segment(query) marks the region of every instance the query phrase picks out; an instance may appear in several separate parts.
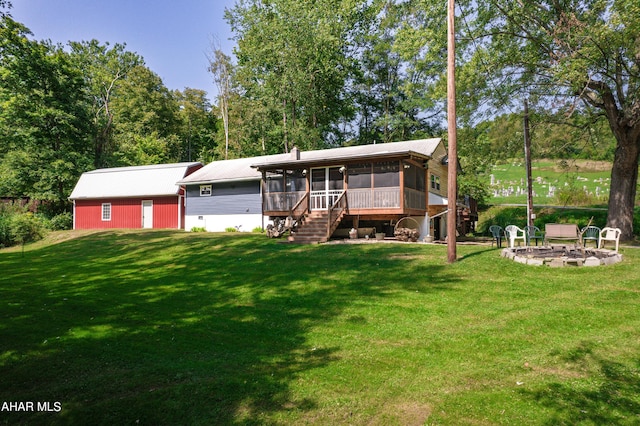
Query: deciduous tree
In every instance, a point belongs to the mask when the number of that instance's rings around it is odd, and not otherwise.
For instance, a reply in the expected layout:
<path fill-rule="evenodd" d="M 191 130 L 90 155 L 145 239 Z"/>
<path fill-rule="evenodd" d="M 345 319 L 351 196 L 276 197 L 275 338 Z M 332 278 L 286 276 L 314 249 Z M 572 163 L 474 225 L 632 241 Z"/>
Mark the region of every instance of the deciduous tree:
<path fill-rule="evenodd" d="M 91 100 L 90 106 L 93 129 L 93 141 L 94 155 L 93 164 L 95 168 L 111 166 L 116 148 L 113 137 L 114 123 L 114 112 L 112 108 L 112 102 L 120 82 L 127 78 L 128 74 L 134 67 L 144 65 L 143 59 L 137 54 L 127 51 L 124 44 L 116 44 L 111 48 L 108 43 L 102 44 L 96 40 L 85 42 L 70 42 L 71 54 L 85 78 L 86 89 Z"/>
<path fill-rule="evenodd" d="M 64 210 L 68 195 L 75 184 L 79 171 L 86 170 L 90 163 L 90 145 L 86 139 L 88 118 L 86 112 L 87 99 L 84 91 L 82 75 L 62 48 L 47 42 L 37 42 L 28 38 L 31 34 L 27 28 L 6 16 L 0 19 L 0 147 L 0 193 L 6 196 L 25 197 L 48 201 L 54 204 L 54 210 Z"/>
<path fill-rule="evenodd" d="M 556 1 L 488 0 L 484 2 L 463 1 L 461 11 L 466 30 L 463 36 L 469 42 L 467 54 L 472 55 L 466 63 L 475 65 L 474 72 L 480 76 L 484 97 L 503 107 L 509 100 L 519 102 L 526 97 L 540 106 L 569 114 L 579 110 L 601 118 L 606 121 L 617 142 L 612 170 L 607 225 L 621 228 L 624 240 L 632 238 L 633 213 L 638 179 L 638 163 L 640 152 L 640 40 L 640 4 L 634 0 L 582 0 Z"/>
<path fill-rule="evenodd" d="M 349 51 L 353 46 L 350 38 L 358 23 L 358 15 L 368 2 L 360 0 L 339 1 L 325 0 L 306 2 L 295 0 L 251 0 L 240 2 L 226 13 L 238 44 L 236 55 L 238 60 L 236 77 L 243 95 L 277 114 L 266 113 L 265 118 L 279 117 L 277 121 L 267 127 L 261 137 L 265 139 L 266 152 L 287 152 L 294 144 L 304 148 L 319 148 L 328 143 L 338 143 L 343 139 L 337 125 L 350 109 L 344 89 L 353 64 Z"/>

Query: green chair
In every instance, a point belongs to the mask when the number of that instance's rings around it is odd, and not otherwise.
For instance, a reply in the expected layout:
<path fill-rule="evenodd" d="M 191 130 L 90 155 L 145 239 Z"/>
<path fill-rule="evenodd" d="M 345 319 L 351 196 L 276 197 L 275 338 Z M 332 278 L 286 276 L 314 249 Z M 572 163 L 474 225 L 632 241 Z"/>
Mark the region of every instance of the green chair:
<path fill-rule="evenodd" d="M 587 226 L 581 230 L 583 248 L 584 247 L 586 248 L 588 241 L 593 241 L 595 244 L 595 248 L 599 248 L 599 243 L 601 228 L 594 226 Z"/>
<path fill-rule="evenodd" d="M 527 225 L 529 226 L 525 226 L 526 242 L 526 246 L 532 246 L 531 242 L 534 241 L 536 246 L 538 245 L 538 241 L 544 242 L 544 234 L 538 227 L 531 225 Z"/>
<path fill-rule="evenodd" d="M 489 230 L 492 235 L 492 248 L 493 246 L 494 240 L 497 246 L 497 247 L 501 248 L 502 240 L 504 237 L 504 233 L 502 227 L 501 227 L 497 225 L 490 225 Z"/>

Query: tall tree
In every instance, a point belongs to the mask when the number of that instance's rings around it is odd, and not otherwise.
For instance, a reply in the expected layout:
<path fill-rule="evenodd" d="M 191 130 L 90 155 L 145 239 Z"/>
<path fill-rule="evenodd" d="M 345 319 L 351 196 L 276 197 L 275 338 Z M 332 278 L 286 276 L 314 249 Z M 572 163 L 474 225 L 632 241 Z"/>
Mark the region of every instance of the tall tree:
<path fill-rule="evenodd" d="M 475 81 L 482 84 L 480 88 L 502 107 L 507 99 L 520 101 L 527 96 L 540 107 L 562 111 L 569 114 L 578 109 L 606 120 L 617 142 L 612 170 L 607 225 L 620 228 L 624 239 L 633 237 L 633 211 L 638 180 L 638 163 L 640 152 L 640 56 L 637 49 L 640 44 L 640 6 L 636 0 L 580 0 L 556 1 L 488 0 L 484 2 L 462 1 L 461 15 L 467 30 L 465 36 L 473 50 L 471 59 L 466 63 L 474 65 L 474 73 L 482 78 Z"/>
<path fill-rule="evenodd" d="M 179 115 L 180 105 L 174 94 L 165 87 L 160 77 L 145 66 L 139 65 L 132 68 L 128 73 L 127 78 L 119 83 L 116 95 L 111 102 L 115 117 L 114 137 L 119 151 L 119 165 L 132 165 L 179 161 L 181 157 L 182 146 L 183 142 L 180 137 L 182 122 Z"/>
<path fill-rule="evenodd" d="M 219 41 L 213 39 L 210 43 L 210 52 L 208 56 L 209 65 L 208 69 L 212 74 L 214 83 L 218 92 L 217 96 L 218 102 L 218 109 L 223 122 L 223 127 L 225 143 L 224 160 L 228 159 L 229 147 L 229 104 L 232 94 L 232 88 L 233 66 L 231 62 L 231 58 L 222 51 Z"/>
<path fill-rule="evenodd" d="M 93 129 L 94 167 L 97 168 L 110 166 L 112 162 L 112 157 L 116 149 L 113 138 L 114 122 L 114 112 L 112 108 L 112 102 L 120 82 L 127 78 L 128 74 L 134 67 L 144 65 L 143 59 L 137 54 L 127 51 L 125 45 L 117 44 L 110 48 L 108 43 L 100 44 L 96 39 L 88 42 L 70 42 L 71 54 L 82 72 L 86 81 L 86 89 L 91 99 L 91 112 Z"/>
<path fill-rule="evenodd" d="M 66 52 L 59 46 L 54 46 L 47 42 L 37 42 L 30 39 L 30 30 L 5 15 L 0 21 L 0 141 L 0 193 L 18 197 L 26 196 L 51 202 L 55 210 L 62 210 L 66 205 L 66 199 L 77 178 L 80 170 L 85 170 L 90 163 L 90 146 L 86 139 L 88 119 L 86 115 L 87 98 L 83 89 L 83 79 Z"/>
<path fill-rule="evenodd" d="M 436 123 L 430 120 L 435 117 L 443 118 L 441 110 L 434 108 L 435 104 L 429 95 L 428 81 L 416 63 L 420 58 L 419 51 L 410 50 L 401 37 L 407 34 L 406 19 L 416 19 L 415 5 L 384 0 L 372 3 L 368 11 L 370 16 L 362 21 L 370 30 L 364 34 L 364 45 L 359 51 L 360 72 L 355 79 L 354 97 L 358 107 L 357 115 L 358 131 L 357 138 L 360 143 L 388 142 L 433 135 L 436 131 Z M 371 23 L 367 24 L 367 19 L 372 19 Z"/>
<path fill-rule="evenodd" d="M 338 143 L 343 139 L 336 123 L 350 110 L 343 91 L 352 66 L 348 50 L 352 48 L 350 37 L 357 25 L 357 16 L 367 3 L 363 0 L 338 1 L 334 0 L 320 0 L 312 2 L 302 2 L 295 0 L 246 0 L 227 11 L 227 18 L 238 40 L 237 57 L 237 80 L 243 91 L 242 95 L 257 102 L 272 111 L 278 112 L 278 121 L 272 124 L 262 136 L 267 138 L 266 152 L 287 152 L 294 144 L 304 148 L 320 148 L 325 142 Z"/>
<path fill-rule="evenodd" d="M 210 102 L 207 98 L 207 93 L 203 90 L 189 88 L 185 88 L 182 92 L 176 91 L 175 96 L 180 106 L 180 115 L 182 123 L 180 134 L 182 140 L 186 142 L 183 147 L 180 161 L 199 161 L 206 163 L 214 160 L 215 156 L 215 151 L 217 147 L 216 134 L 218 127 L 218 121 L 214 111 Z"/>

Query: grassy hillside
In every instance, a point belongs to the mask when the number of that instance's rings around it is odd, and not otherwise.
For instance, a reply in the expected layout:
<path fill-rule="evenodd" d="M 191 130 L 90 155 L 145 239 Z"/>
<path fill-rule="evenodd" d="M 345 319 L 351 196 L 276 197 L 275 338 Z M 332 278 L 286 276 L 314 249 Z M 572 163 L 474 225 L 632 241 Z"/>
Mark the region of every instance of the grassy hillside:
<path fill-rule="evenodd" d="M 0 411 L 0 424 L 281 424 L 405 425 L 410 424 L 637 424 L 640 419 L 640 282 L 640 252 L 623 248 L 624 262 L 609 267 L 552 269 L 521 265 L 499 257 L 499 251 L 486 246 L 459 246 L 460 261 L 448 266 L 445 246 L 405 244 L 324 245 L 302 246 L 282 244 L 259 235 L 166 232 L 90 232 L 68 240 L 72 233 L 54 234 L 56 238 L 28 247 L 23 257 L 19 250 L 0 250 L 0 378 L 0 401 L 47 402 L 61 411 Z"/>
<path fill-rule="evenodd" d="M 570 200 L 569 205 L 576 204 L 606 204 L 609 192 L 611 164 L 606 162 L 579 160 L 562 161 L 558 160 L 541 160 L 532 162 L 532 174 L 534 197 L 534 204 L 545 205 L 565 204 L 562 191 L 573 189 L 576 193 L 581 192 L 587 195 L 579 200 Z M 526 169 L 523 161 L 517 160 L 509 163 L 497 165 L 492 170 L 493 179 L 490 189 L 493 196 L 489 203 L 500 204 L 527 204 L 527 194 Z"/>

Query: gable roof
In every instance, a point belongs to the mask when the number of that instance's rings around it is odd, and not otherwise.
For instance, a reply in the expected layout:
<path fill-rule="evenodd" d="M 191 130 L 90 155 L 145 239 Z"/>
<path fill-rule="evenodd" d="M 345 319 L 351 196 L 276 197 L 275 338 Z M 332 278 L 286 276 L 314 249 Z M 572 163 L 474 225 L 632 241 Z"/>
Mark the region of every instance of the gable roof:
<path fill-rule="evenodd" d="M 252 180 L 260 180 L 262 176 L 260 172 L 251 167 L 254 162 L 278 158 L 288 158 L 291 154 L 277 154 L 274 155 L 215 161 L 207 165 L 185 178 L 178 181 L 178 184 L 196 184 L 216 182 Z"/>
<path fill-rule="evenodd" d="M 416 140 L 353 146 L 311 151 L 299 151 L 299 158 L 294 158 L 292 153 L 281 155 L 277 158 L 268 158 L 262 161 L 254 161 L 253 167 L 259 170 L 264 169 L 282 167 L 294 165 L 301 167 L 343 161 L 366 160 L 380 157 L 406 155 L 414 155 L 425 158 L 431 158 L 436 149 L 441 142 L 441 138 L 433 138 Z"/>
<path fill-rule="evenodd" d="M 266 168 L 289 167 L 305 167 L 310 165 L 335 162 L 339 161 L 372 159 L 392 155 L 416 155 L 430 159 L 441 142 L 440 138 L 418 140 L 354 146 L 310 151 L 299 151 L 299 159 L 292 153 L 270 155 L 230 160 L 222 160 L 213 162 L 178 182 L 178 184 L 200 184 L 216 182 L 251 180 L 261 180 L 260 170 Z"/>
<path fill-rule="evenodd" d="M 181 163 L 99 169 L 83 173 L 68 199 L 122 198 L 146 196 L 161 196 L 178 195 L 180 187 L 175 183 L 186 176 L 190 169 L 202 165 L 198 162 Z"/>

